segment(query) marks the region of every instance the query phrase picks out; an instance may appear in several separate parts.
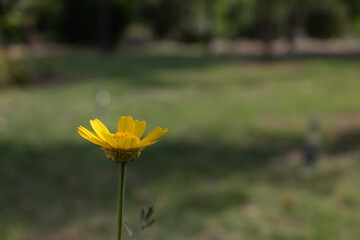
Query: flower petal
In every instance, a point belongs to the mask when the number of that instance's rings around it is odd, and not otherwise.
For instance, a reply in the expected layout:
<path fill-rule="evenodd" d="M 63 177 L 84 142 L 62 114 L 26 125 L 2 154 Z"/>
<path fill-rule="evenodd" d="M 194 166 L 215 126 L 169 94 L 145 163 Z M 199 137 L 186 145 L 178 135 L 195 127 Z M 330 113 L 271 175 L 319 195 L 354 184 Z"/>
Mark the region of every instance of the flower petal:
<path fill-rule="evenodd" d="M 85 129 L 79 128 L 78 133 L 85 139 L 95 144 L 102 146 L 106 148 L 110 147 L 103 142 L 99 140 L 98 139 L 98 138 L 93 137 L 90 135 L 86 133 L 88 132 L 84 131 L 88 129 L 83 130 Z"/>
<path fill-rule="evenodd" d="M 104 141 L 108 143 L 111 147 L 115 147 L 115 149 L 118 145 L 116 141 L 111 135 L 111 134 L 104 124 L 102 124 L 100 120 L 96 119 L 94 120 L 90 120 L 90 123 L 96 134 Z"/>
<path fill-rule="evenodd" d="M 151 132 L 141 141 L 143 145 L 144 144 L 148 142 L 151 142 L 159 138 L 163 135 L 169 130 L 167 129 L 162 129 L 159 127 L 156 128 Z"/>
<path fill-rule="evenodd" d="M 141 122 L 137 120 L 135 120 L 134 123 L 134 131 L 133 135 L 134 135 L 139 138 L 141 138 L 141 136 L 142 136 L 144 132 L 146 127 L 146 123 L 145 121 L 141 121 Z"/>
<path fill-rule="evenodd" d="M 117 143 L 118 144 L 118 148 L 123 149 L 125 149 L 124 144 L 125 146 L 124 142 L 125 144 L 125 138 L 120 138 Z"/>
<path fill-rule="evenodd" d="M 142 144 L 140 144 L 142 145 L 138 147 L 144 148 L 142 147 L 147 147 L 148 146 L 157 143 L 155 142 L 159 142 L 157 140 L 155 141 L 150 142 L 146 142 Z"/>
<path fill-rule="evenodd" d="M 137 148 L 137 139 L 133 138 L 126 138 L 124 141 L 124 149 L 130 149 Z"/>
<path fill-rule="evenodd" d="M 105 143 L 97 134 L 92 131 L 81 126 L 77 129 L 84 131 L 83 132 L 90 137 L 95 139 L 101 142 Z"/>
<path fill-rule="evenodd" d="M 131 116 L 126 116 L 128 117 L 123 116 L 119 118 L 118 125 L 118 132 L 124 132 L 126 131 L 132 134 L 134 131 L 134 122 Z"/>

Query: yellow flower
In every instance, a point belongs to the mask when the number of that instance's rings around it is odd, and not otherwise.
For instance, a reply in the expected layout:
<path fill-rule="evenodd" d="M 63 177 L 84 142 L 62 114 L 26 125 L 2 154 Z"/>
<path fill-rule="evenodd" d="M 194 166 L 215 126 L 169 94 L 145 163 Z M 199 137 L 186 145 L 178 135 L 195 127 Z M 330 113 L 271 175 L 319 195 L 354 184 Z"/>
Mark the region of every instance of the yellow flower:
<path fill-rule="evenodd" d="M 78 127 L 78 133 L 87 140 L 95 144 L 102 146 L 108 158 L 116 162 L 128 162 L 134 160 L 140 156 L 140 154 L 144 147 L 151 145 L 157 142 L 157 140 L 169 130 L 157 127 L 142 139 L 141 139 L 146 127 L 146 122 L 144 121 L 133 120 L 131 116 L 123 116 L 119 118 L 118 127 L 118 131 L 111 134 L 104 124 L 99 119 L 90 120 L 90 123 L 94 131 L 94 132 L 83 127 L 82 126 Z"/>

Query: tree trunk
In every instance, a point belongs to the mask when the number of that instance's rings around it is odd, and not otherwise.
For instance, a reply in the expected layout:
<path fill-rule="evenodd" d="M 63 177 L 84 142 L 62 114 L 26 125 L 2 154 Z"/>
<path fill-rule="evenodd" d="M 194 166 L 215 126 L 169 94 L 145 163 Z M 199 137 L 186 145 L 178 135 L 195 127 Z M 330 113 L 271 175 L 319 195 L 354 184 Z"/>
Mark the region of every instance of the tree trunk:
<path fill-rule="evenodd" d="M 273 41 L 275 37 L 277 28 L 276 10 L 277 8 L 277 0 L 257 0 L 257 19 L 259 30 L 259 36 L 261 41 L 263 42 L 262 57 L 264 60 L 268 60 L 272 58 L 273 54 Z"/>
<path fill-rule="evenodd" d="M 108 52 L 111 50 L 112 44 L 112 35 L 111 31 L 112 27 L 112 16 L 111 5 L 110 0 L 102 0 L 100 1 L 99 12 L 99 46 L 101 51 L 104 52 Z"/>

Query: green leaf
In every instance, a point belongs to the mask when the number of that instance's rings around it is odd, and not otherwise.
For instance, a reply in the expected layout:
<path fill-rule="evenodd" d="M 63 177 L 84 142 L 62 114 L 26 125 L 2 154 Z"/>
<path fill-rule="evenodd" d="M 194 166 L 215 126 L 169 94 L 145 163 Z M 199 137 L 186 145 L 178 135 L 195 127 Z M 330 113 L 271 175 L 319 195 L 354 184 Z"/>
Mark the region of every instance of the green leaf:
<path fill-rule="evenodd" d="M 133 233 L 130 227 L 126 221 L 125 220 L 124 225 L 126 230 L 130 238 L 133 236 Z"/>
<path fill-rule="evenodd" d="M 136 240 L 137 238 L 144 229 L 151 226 L 155 221 L 155 219 L 150 219 L 154 212 L 154 209 L 153 206 L 149 207 L 147 211 L 146 212 L 144 208 L 141 209 L 139 216 L 139 221 L 137 227 L 133 232 L 127 222 L 124 222 L 124 225 L 127 231 L 129 236 L 129 240 Z"/>

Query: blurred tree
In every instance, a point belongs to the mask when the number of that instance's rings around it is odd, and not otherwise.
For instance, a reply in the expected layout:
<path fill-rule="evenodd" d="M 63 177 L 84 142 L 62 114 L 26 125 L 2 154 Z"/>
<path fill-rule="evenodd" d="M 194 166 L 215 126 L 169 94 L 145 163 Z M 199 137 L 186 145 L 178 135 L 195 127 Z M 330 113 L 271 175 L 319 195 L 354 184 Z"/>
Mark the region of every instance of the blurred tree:
<path fill-rule="evenodd" d="M 360 1 L 358 0 L 344 0 L 345 4 L 346 4 L 348 16 L 351 22 L 352 28 L 356 35 L 360 36 Z"/>
<path fill-rule="evenodd" d="M 187 42 L 207 42 L 212 36 L 212 21 L 211 21 L 213 13 L 212 8 L 212 2 L 209 0 L 143 0 L 141 3 L 141 10 L 140 19 L 151 27 L 158 38 L 165 38 L 170 37 Z"/>
<path fill-rule="evenodd" d="M 360 1 L 358 0 L 343 0 L 344 3 L 347 7 L 348 13 L 350 18 L 355 18 L 359 17 L 360 11 Z"/>
<path fill-rule="evenodd" d="M 140 14 L 139 18 L 147 24 L 152 28 L 156 36 L 160 38 L 169 37 L 167 36 L 173 35 L 174 32 L 179 26 L 180 21 L 182 13 L 185 10 L 182 9 L 184 5 L 181 0 L 143 0 L 141 3 Z"/>
<path fill-rule="evenodd" d="M 180 19 L 178 30 L 178 38 L 183 41 L 188 42 L 199 42 L 206 43 L 210 41 L 213 35 L 212 18 L 213 12 L 209 0 L 198 0 L 193 2 L 190 4 L 184 5 L 183 10 L 184 15 Z"/>
<path fill-rule="evenodd" d="M 281 23 L 284 23 L 285 16 L 284 11 L 286 9 L 284 4 L 282 4 L 282 0 L 257 0 L 256 10 L 257 20 L 258 37 L 262 40 L 263 44 L 263 58 L 266 60 L 272 57 L 273 48 L 272 50 L 273 41 L 279 34 L 281 27 Z"/>
<path fill-rule="evenodd" d="M 307 34 L 312 37 L 324 39 L 333 37 L 338 36 L 343 33 L 346 28 L 347 17 L 346 12 L 346 6 L 343 1 L 331 0 L 319 0 L 311 3 L 309 7 L 309 11 L 306 18 L 305 25 L 305 29 Z"/>
<path fill-rule="evenodd" d="M 52 32 L 51 26 L 53 26 L 57 14 L 60 7 L 52 0 L 47 1 L 43 0 L 4 0 L 0 2 L 0 34 L 1 38 L 0 51 L 0 85 L 12 84 L 27 85 L 35 79 L 32 73 L 22 61 L 19 55 L 9 54 L 8 47 L 9 43 L 16 41 L 17 42 L 24 42 L 32 46 L 38 42 L 38 33 L 41 32 L 43 37 Z"/>
<path fill-rule="evenodd" d="M 42 33 L 42 37 L 49 38 L 54 34 L 54 27 L 61 11 L 62 6 L 60 1 L 52 0 L 1 0 L 0 5 L 2 13 L 0 18 L 2 35 L 5 41 L 24 41 L 32 46 L 36 41 L 38 33 Z"/>
<path fill-rule="evenodd" d="M 123 32 L 126 26 L 130 23 L 132 15 L 132 9 L 135 1 L 127 0 L 63 0 L 64 8 L 59 20 L 58 31 L 58 39 L 63 42 L 67 43 L 76 44 L 99 45 L 104 49 L 108 49 L 114 45 Z"/>
<path fill-rule="evenodd" d="M 337 0 L 320 0 L 316 1 L 306 0 L 257 0 L 256 11 L 257 17 L 257 21 L 258 37 L 263 41 L 263 56 L 265 60 L 271 58 L 272 52 L 272 43 L 275 38 L 285 35 L 289 43 L 289 53 L 293 52 L 295 48 L 296 34 L 303 25 L 310 37 L 327 38 L 339 35 L 344 31 L 346 24 L 346 9 L 343 1 Z"/>
<path fill-rule="evenodd" d="M 289 45 L 288 53 L 291 54 L 295 52 L 296 44 L 297 34 L 301 25 L 303 17 L 304 17 L 304 6 L 305 1 L 303 0 L 289 0 L 287 3 L 287 9 L 286 24 L 285 35 Z"/>
<path fill-rule="evenodd" d="M 112 37 L 111 30 L 112 22 L 112 18 L 111 5 L 110 0 L 100 0 L 99 13 L 99 42 L 100 48 L 105 52 L 109 51 L 110 50 L 112 45 L 111 43 Z"/>
<path fill-rule="evenodd" d="M 256 1 L 254 0 L 218 0 L 213 2 L 213 6 L 215 14 L 214 17 L 214 33 L 216 37 L 234 38 L 239 36 L 244 37 L 255 37 L 256 33 L 255 29 L 256 17 L 255 13 Z"/>
<path fill-rule="evenodd" d="M 154 31 L 156 36 L 160 38 L 172 37 L 182 41 L 191 42 L 207 42 L 214 37 L 234 38 L 238 36 L 255 36 L 254 32 L 255 16 L 254 11 L 256 0 L 175 0 L 143 0 L 141 3 L 141 15 L 140 19 L 151 27 Z"/>
<path fill-rule="evenodd" d="M 75 0 L 0 0 L 0 31 L 3 41 L 25 41 L 30 44 L 35 43 L 38 35 L 45 40 L 54 39 L 65 43 L 95 45 L 107 50 L 111 49 L 122 36 L 125 29 L 130 23 L 140 23 L 153 31 L 155 36 L 159 38 L 171 38 L 188 42 L 207 42 L 214 37 L 229 38 L 245 37 L 258 38 L 264 42 L 264 57 L 270 57 L 272 50 L 272 41 L 278 37 L 286 37 L 289 43 L 289 52 L 295 49 L 296 34 L 300 28 L 304 28 L 308 34 L 313 37 L 326 38 L 342 34 L 347 27 L 347 14 L 354 28 L 360 32 L 360 0 L 320 0 L 316 1 L 308 0 Z"/>

